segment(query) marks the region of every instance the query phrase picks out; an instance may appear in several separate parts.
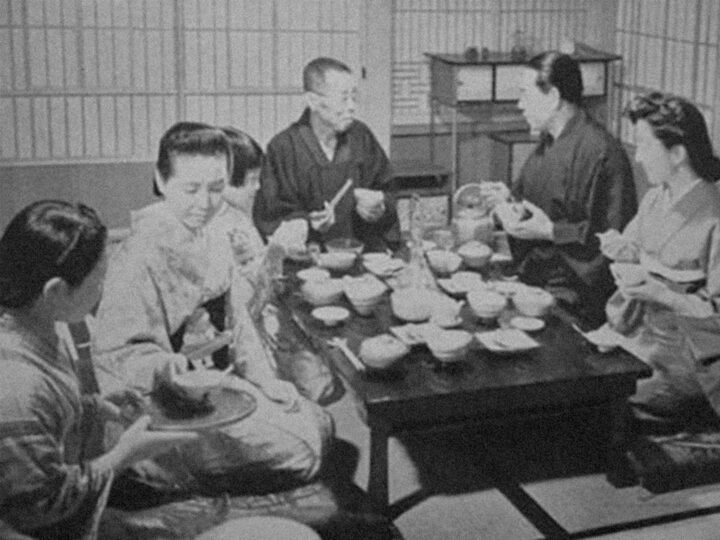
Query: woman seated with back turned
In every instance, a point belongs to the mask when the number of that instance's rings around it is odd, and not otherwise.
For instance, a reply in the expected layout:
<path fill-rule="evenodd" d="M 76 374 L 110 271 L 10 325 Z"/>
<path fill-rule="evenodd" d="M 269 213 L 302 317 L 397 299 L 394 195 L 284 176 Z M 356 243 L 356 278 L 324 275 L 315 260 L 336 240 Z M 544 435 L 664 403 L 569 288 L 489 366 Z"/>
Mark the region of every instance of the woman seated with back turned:
<path fill-rule="evenodd" d="M 232 170 L 233 154 L 223 131 L 203 124 L 179 122 L 161 137 L 155 175 L 156 185 L 164 199 L 133 214 L 131 235 L 121 244 L 110 260 L 103 298 L 97 312 L 94 339 L 96 370 L 101 389 L 126 384 L 145 392 L 152 391 L 156 378 L 167 377 L 167 372 L 188 370 L 188 361 L 181 353 L 185 328 L 202 306 L 226 294 L 230 289 L 234 263 L 227 231 L 211 224 L 221 207 L 223 194 Z M 299 396 L 293 385 L 277 378 L 242 302 L 234 302 L 229 307 L 235 333 L 235 376 L 226 379 L 227 383 L 254 396 L 258 408 L 247 418 L 217 430 L 204 432 L 200 439 L 184 448 L 157 458 L 137 473 L 162 489 L 189 492 L 236 492 L 251 489 L 274 489 L 286 479 L 306 481 L 316 475 L 332 435 L 331 418 L 321 407 Z"/>
<path fill-rule="evenodd" d="M 148 431 L 148 416 L 138 419 L 122 434 L 114 447 L 102 455 L 88 455 L 92 431 L 86 428 L 109 419 L 121 420 L 117 403 L 140 397 L 122 390 L 105 396 L 81 394 L 77 368 L 55 332 L 55 321 L 79 322 L 98 302 L 107 265 L 105 253 L 106 228 L 90 208 L 58 201 L 41 201 L 30 205 L 13 218 L 0 241 L 0 362 L 3 374 L 0 378 L 0 538 L 27 538 L 21 532 L 36 538 L 94 538 L 114 475 L 136 462 L 197 438 L 195 433 Z"/>
<path fill-rule="evenodd" d="M 651 187 L 641 202 L 638 213 L 621 234 L 613 230 L 600 235 L 602 252 L 617 263 L 638 263 L 644 271 L 638 279 L 628 279 L 617 265 L 611 265 L 618 289 L 607 303 L 608 324 L 630 340 L 634 352 L 653 368 L 652 376 L 638 381 L 637 390 L 631 401 L 636 413 L 643 417 L 674 419 L 696 415 L 699 407 L 708 407 L 692 361 L 687 352 L 684 337 L 677 324 L 681 318 L 698 320 L 717 315 L 720 307 L 720 195 L 714 181 L 720 178 L 720 160 L 715 156 L 703 116 L 695 106 L 683 98 L 660 93 L 652 93 L 635 98 L 626 108 L 625 115 L 636 125 L 636 161 L 643 166 Z"/>

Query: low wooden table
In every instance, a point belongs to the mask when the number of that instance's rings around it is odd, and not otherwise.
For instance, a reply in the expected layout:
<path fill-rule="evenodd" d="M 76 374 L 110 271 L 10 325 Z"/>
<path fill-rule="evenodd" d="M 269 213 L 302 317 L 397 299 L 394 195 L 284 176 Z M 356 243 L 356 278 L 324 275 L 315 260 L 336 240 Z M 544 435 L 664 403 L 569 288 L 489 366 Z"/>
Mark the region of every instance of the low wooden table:
<path fill-rule="evenodd" d="M 327 328 L 310 316 L 311 308 L 296 291 L 291 291 L 284 300 L 298 323 L 313 342 L 328 355 L 359 397 L 365 407 L 370 434 L 370 456 L 369 493 L 380 509 L 388 509 L 388 438 L 396 433 L 472 423 L 513 421 L 535 415 L 557 415 L 582 409 L 604 407 L 612 417 L 611 429 L 608 435 L 609 451 L 616 453 L 624 450 L 626 398 L 635 392 L 636 379 L 650 375 L 649 367 L 623 350 L 600 354 L 571 327 L 569 315 L 557 308 L 546 319 L 546 327 L 531 335 L 542 345 L 537 350 L 511 357 L 499 357 L 477 346 L 470 351 L 464 361 L 449 368 L 439 369 L 426 346 L 417 346 L 404 358 L 396 376 L 386 377 L 358 372 L 342 353 L 328 346 L 326 340 L 336 336 L 347 337 L 350 348 L 357 353 L 361 339 L 387 331 L 389 327 L 404 324 L 392 315 L 388 302 L 379 305 L 372 316 L 362 317 L 354 313 L 348 321 L 339 327 Z M 473 332 L 487 329 L 464 311 L 464 328 Z"/>

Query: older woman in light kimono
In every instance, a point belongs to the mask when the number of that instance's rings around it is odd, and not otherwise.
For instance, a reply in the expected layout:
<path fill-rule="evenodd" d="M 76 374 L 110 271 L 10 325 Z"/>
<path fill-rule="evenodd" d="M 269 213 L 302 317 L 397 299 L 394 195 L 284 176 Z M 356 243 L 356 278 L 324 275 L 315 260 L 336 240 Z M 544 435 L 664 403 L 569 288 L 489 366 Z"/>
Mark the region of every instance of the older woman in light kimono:
<path fill-rule="evenodd" d="M 207 302 L 219 299 L 231 291 L 236 274 L 227 228 L 215 226 L 213 219 L 222 206 L 222 197 L 232 166 L 232 153 L 223 132 L 203 124 L 179 123 L 169 129 L 161 139 L 155 182 L 164 200 L 133 213 L 132 232 L 111 258 L 103 298 L 97 311 L 94 344 L 97 375 L 101 386 L 108 389 L 127 384 L 144 392 L 150 392 L 158 379 L 166 378 L 169 372 L 187 369 L 187 359 L 180 353 L 190 324 L 197 320 L 196 314 Z M 271 488 L 278 478 L 308 480 L 317 473 L 332 433 L 330 417 L 322 408 L 299 396 L 293 384 L 276 378 L 269 356 L 245 307 L 246 297 L 230 294 L 227 317 L 234 325 L 235 370 L 237 375 L 226 378 L 226 383 L 253 396 L 258 408 L 248 417 L 218 430 L 205 432 L 198 442 L 145 466 L 142 475 L 163 489 L 199 492 Z"/>
<path fill-rule="evenodd" d="M 653 368 L 652 377 L 638 381 L 637 393 L 630 399 L 637 412 L 671 418 L 693 413 L 705 401 L 692 359 L 688 357 L 685 343 L 677 323 L 680 318 L 700 319 L 715 316 L 720 308 L 720 195 L 714 181 L 720 177 L 720 161 L 714 155 L 703 117 L 696 107 L 682 98 L 658 93 L 635 98 L 625 113 L 635 125 L 637 140 L 636 160 L 643 166 L 651 186 L 641 203 L 638 213 L 621 234 L 611 230 L 601 236 L 601 249 L 606 256 L 616 261 L 611 267 L 619 289 L 607 303 L 608 324 L 628 338 L 629 348 Z M 640 264 L 644 272 L 629 279 L 628 267 L 618 263 Z"/>

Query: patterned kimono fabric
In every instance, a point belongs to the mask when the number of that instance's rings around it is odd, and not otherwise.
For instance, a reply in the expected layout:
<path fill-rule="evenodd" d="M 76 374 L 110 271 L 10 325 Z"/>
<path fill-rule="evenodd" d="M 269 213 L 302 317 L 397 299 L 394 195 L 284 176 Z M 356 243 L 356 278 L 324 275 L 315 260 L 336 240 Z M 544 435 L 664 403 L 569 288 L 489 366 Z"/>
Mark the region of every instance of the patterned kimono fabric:
<path fill-rule="evenodd" d="M 88 428 L 96 425 L 96 397 L 81 395 L 77 375 L 69 355 L 55 343 L 46 342 L 18 324 L 12 316 L 4 313 L 0 318 L 0 357 L 3 367 L 3 376 L 0 380 L 0 519 L 17 529 L 36 538 L 96 539 L 96 527 L 106 502 L 113 475 L 112 470 L 100 470 L 93 463 L 84 460 L 85 447 L 91 434 Z"/>
<path fill-rule="evenodd" d="M 162 371 L 178 350 L 170 340 L 203 304 L 228 292 L 234 275 L 232 257 L 227 234 L 218 234 L 210 225 L 198 234 L 189 231 L 160 202 L 133 215 L 133 232 L 112 256 L 106 280 L 103 297 L 97 313 L 94 336 L 95 364 L 100 388 L 105 392 L 128 384 L 147 393 L 152 390 L 157 372 Z M 319 406 L 301 398 L 298 412 L 285 411 L 282 405 L 271 401 L 253 384 L 241 377 L 227 377 L 225 383 L 252 395 L 257 403 L 257 410 L 246 418 L 227 427 L 205 433 L 199 441 L 144 464 L 139 475 L 162 490 L 178 490 L 186 492 L 242 491 L 256 488 L 258 484 L 269 486 L 275 476 L 309 479 L 317 472 L 331 432 L 330 418 Z M 232 305 L 232 318 L 234 322 L 236 365 L 247 374 L 262 362 L 269 362 L 267 352 L 244 305 L 239 300 Z"/>
<path fill-rule="evenodd" d="M 639 247 L 641 253 L 638 262 L 656 278 L 662 280 L 674 291 L 685 295 L 685 304 L 682 312 L 673 312 L 661 304 L 625 299 L 618 290 L 609 300 L 607 306 L 608 323 L 616 330 L 630 338 L 634 343 L 634 351 L 655 370 L 651 378 L 638 381 L 638 390 L 631 402 L 661 414 L 674 415 L 703 395 L 693 372 L 694 368 L 684 345 L 683 335 L 678 331 L 676 315 L 701 318 L 714 315 L 720 290 L 720 196 L 715 185 L 700 180 L 676 202 L 669 206 L 663 187 L 652 188 L 643 199 L 638 213 L 622 234 Z"/>

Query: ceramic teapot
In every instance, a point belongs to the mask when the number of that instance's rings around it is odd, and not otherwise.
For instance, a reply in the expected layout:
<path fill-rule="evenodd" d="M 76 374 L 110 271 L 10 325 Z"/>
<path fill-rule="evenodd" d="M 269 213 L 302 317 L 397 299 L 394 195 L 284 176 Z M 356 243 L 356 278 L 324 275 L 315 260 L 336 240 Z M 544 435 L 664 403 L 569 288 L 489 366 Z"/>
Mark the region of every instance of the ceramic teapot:
<path fill-rule="evenodd" d="M 481 194 L 479 183 L 469 183 L 458 189 L 453 198 L 453 226 L 458 245 L 474 240 L 478 240 L 489 244 L 492 240 L 492 235 L 494 224 L 489 208 Z"/>

